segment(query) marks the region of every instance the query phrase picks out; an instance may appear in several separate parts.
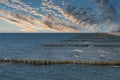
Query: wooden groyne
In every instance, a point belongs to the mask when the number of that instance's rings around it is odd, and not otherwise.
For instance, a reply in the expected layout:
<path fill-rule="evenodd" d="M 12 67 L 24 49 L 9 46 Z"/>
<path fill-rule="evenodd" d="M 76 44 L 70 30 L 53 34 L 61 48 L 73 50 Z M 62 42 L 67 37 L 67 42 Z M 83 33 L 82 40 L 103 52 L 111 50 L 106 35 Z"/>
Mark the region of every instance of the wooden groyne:
<path fill-rule="evenodd" d="M 11 63 L 15 64 L 19 63 L 23 64 L 21 63 L 26 64 L 40 65 L 57 65 L 64 64 L 62 65 L 67 64 L 74 64 L 87 65 L 101 66 L 120 66 L 120 61 L 87 61 L 73 60 L 15 60 L 17 59 L 12 60 L 8 59 L 0 59 L 0 63 Z"/>
<path fill-rule="evenodd" d="M 87 47 L 91 46 L 98 47 L 120 47 L 120 45 L 119 44 L 115 45 L 117 44 L 43 44 L 42 46 L 48 47 L 46 46 L 50 47 L 48 46 L 53 47 L 64 47 L 68 46 L 71 47 L 69 46 L 74 47 Z"/>
<path fill-rule="evenodd" d="M 108 40 L 98 39 L 90 39 L 92 40 L 86 39 L 70 39 L 66 40 L 60 40 L 63 42 L 120 42 L 120 40 L 118 39 L 114 39 L 110 40 L 112 39 Z"/>

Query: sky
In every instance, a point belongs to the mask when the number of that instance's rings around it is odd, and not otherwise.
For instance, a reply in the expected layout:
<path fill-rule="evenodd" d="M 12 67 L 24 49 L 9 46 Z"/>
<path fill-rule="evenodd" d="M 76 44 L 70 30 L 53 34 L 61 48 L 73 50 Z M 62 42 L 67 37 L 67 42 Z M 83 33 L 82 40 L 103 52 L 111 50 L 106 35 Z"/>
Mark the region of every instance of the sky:
<path fill-rule="evenodd" d="M 103 32 L 108 32 L 119 31 L 120 29 L 119 25 L 120 13 L 120 4 L 119 6 L 120 0 L 0 0 L 0 32 L 19 32 L 24 33 L 28 32 L 37 33 L 55 32 L 71 32 L 84 33 Z"/>

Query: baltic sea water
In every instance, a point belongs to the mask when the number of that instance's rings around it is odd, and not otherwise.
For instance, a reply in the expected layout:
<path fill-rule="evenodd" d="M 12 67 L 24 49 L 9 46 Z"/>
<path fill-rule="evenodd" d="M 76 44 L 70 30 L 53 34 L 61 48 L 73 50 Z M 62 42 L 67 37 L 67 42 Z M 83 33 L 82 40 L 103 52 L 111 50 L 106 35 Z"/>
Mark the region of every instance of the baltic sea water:
<path fill-rule="evenodd" d="M 1 33 L 0 36 L 0 59 L 10 59 L 39 60 L 91 60 L 96 61 L 100 60 L 111 61 L 119 61 L 120 59 L 120 37 L 107 34 L 93 33 L 94 34 L 80 33 L 53 33 L 31 33 L 27 34 L 23 33 L 4 33 L 6 34 Z M 76 65 L 48 65 L 48 66 L 20 64 L 2 63 L 0 63 L 0 80 L 17 80 L 15 79 L 22 80 L 71 80 L 120 80 L 119 71 L 120 70 L 119 66 L 96 66 Z M 75 44 L 84 45 L 90 45 L 88 46 L 68 46 L 69 45 L 67 44 L 77 45 Z M 53 44 L 55 45 L 60 44 L 57 46 L 43 46 L 47 44 L 51 45 Z M 61 44 L 67 45 L 67 46 L 58 46 Z M 104 46 L 99 46 L 100 45 L 106 45 Z M 108 46 L 108 45 L 112 45 L 113 46 Z M 98 45 L 98 46 L 94 46 L 94 45 Z M 113 45 L 118 45 L 116 46 Z"/>

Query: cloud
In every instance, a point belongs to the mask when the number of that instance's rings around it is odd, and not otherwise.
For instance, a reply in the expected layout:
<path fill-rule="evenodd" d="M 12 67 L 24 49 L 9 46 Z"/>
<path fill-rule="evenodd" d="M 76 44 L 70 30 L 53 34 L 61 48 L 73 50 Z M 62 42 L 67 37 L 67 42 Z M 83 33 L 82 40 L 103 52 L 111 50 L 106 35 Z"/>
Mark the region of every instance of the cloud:
<path fill-rule="evenodd" d="M 101 33 L 102 29 L 105 29 L 106 31 L 110 31 L 114 29 L 112 28 L 114 27 L 108 26 L 108 24 L 107 24 L 100 23 L 98 19 L 97 19 L 95 14 L 92 13 L 94 12 L 91 8 L 83 9 L 78 9 L 69 4 L 64 1 L 66 0 L 59 0 L 59 6 L 56 2 L 56 0 L 42 0 L 40 1 L 40 5 L 37 5 L 37 8 L 36 8 L 31 5 L 24 2 L 20 0 L 0 0 L 0 4 L 2 4 L 6 6 L 7 7 L 12 8 L 11 11 L 11 12 L 6 11 L 0 12 L 1 17 L 14 24 L 21 27 L 23 29 L 20 31 L 25 31 L 38 32 L 42 30 L 43 29 L 51 30 L 59 32 L 96 32 L 100 31 Z M 117 25 L 112 23 L 113 26 L 115 26 Z M 101 24 L 103 25 L 105 25 L 101 27 Z M 76 1 L 74 0 L 69 0 L 72 1 Z M 96 2 L 95 2 L 95 3 L 99 4 Z M 62 6 L 62 7 L 60 6 L 61 4 Z M 94 0 L 97 1 L 99 0 Z M 13 13 L 16 12 L 18 13 Z M 105 26 L 106 24 L 107 26 Z M 106 29 L 107 28 L 109 29 Z"/>
<path fill-rule="evenodd" d="M 9 0 L 0 0 L 0 3 L 5 5 L 5 6 L 15 9 L 16 11 L 22 11 L 26 13 L 33 14 L 33 15 L 37 13 L 37 8 L 33 8 L 33 7 L 31 7 L 30 5 L 25 4 L 24 2 L 22 2 L 20 0 L 10 0 L 10 1 Z M 11 2 L 10 2 L 11 1 Z"/>
<path fill-rule="evenodd" d="M 26 3 L 19 1 L 21 0 L 11 0 L 11 2 L 7 0 L 3 0 L 0 2 L 8 7 L 14 8 L 14 9 L 18 11 L 22 11 L 26 13 L 28 13 L 28 15 L 33 15 L 41 17 L 41 19 L 42 23 L 41 24 L 43 23 L 45 27 L 47 26 L 48 28 L 52 28 L 57 30 L 60 31 L 66 32 L 71 31 L 71 32 L 78 31 L 76 32 L 80 31 L 78 27 L 74 26 L 74 24 L 79 25 L 82 27 L 83 26 L 85 26 L 85 22 L 80 22 L 80 20 L 78 21 L 74 16 L 69 14 L 64 10 L 58 6 L 54 5 L 53 6 L 54 2 L 53 0 L 47 1 L 49 0 L 43 0 L 41 4 L 43 5 L 41 7 L 40 5 L 40 10 L 41 8 L 43 13 L 44 12 L 48 14 L 44 14 L 38 13 L 38 9 L 36 8 L 34 8 L 29 5 L 25 4 Z M 51 26 L 45 23 L 47 22 L 49 22 L 47 21 L 51 22 L 51 25 L 53 26 Z M 37 25 L 39 24 L 34 21 Z M 18 15 L 15 17 L 19 17 L 17 16 L 21 17 Z M 74 23 L 70 25 L 69 23 Z M 51 17 L 48 15 L 52 15 Z M 58 11 L 58 13 L 55 12 Z M 43 6 L 45 7 L 42 7 Z M 62 22 L 64 23 L 61 23 Z M 67 30 L 69 31 L 66 31 Z"/>
<path fill-rule="evenodd" d="M 71 24 L 72 26 L 73 27 L 79 30 L 80 31 L 82 31 L 82 29 L 90 28 L 89 29 L 90 32 L 95 32 L 93 31 L 97 29 L 94 29 L 98 26 L 98 22 L 97 24 L 96 20 L 92 19 L 86 15 L 82 14 L 78 15 L 80 14 L 78 14 L 79 10 L 78 11 L 76 10 L 77 11 L 73 10 L 69 12 L 71 13 L 68 13 L 68 10 L 65 9 L 60 7 L 60 6 L 54 4 L 54 2 L 50 1 L 52 2 L 44 1 L 42 2 L 42 6 L 45 6 L 43 8 L 44 12 L 49 13 L 50 13 L 50 10 L 53 10 L 51 12 L 53 17 L 54 15 L 56 19 L 57 17 L 60 19 L 56 20 L 59 22 L 57 23 L 62 22 L 66 22 L 63 24 L 68 24 L 73 23 Z M 61 4 L 67 7 L 68 7 L 68 4 L 67 6 L 63 0 Z M 58 13 L 55 12 L 56 10 L 57 12 Z M 69 27 L 71 27 L 70 25 Z M 63 18 L 60 18 L 61 17 Z M 73 24 L 75 25 L 72 25 Z"/>
<path fill-rule="evenodd" d="M 57 32 L 72 32 L 79 31 L 73 28 L 68 27 L 65 25 L 63 25 L 59 24 L 59 25 L 56 23 L 52 23 L 52 28 L 50 25 L 46 24 L 46 20 L 44 21 L 42 21 L 38 19 L 31 17 L 26 16 L 19 14 L 12 13 L 2 10 L 0 10 L 1 13 L 0 18 L 5 20 L 9 22 L 22 28 L 22 31 L 29 32 L 38 32 L 42 30 L 42 29 L 46 30 L 44 29 L 48 30 L 52 31 L 50 30 Z M 48 20 L 52 19 L 45 16 L 43 17 L 46 18 Z"/>

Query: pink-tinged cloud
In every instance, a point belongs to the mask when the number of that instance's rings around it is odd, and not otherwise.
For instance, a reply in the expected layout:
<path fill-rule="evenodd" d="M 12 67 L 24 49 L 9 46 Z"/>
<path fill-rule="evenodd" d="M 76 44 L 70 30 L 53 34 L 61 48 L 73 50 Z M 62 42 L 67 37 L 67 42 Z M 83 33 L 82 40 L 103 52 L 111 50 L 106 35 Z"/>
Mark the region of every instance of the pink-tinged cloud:
<path fill-rule="evenodd" d="M 44 29 L 49 30 L 55 32 L 78 32 L 78 30 L 65 25 L 58 24 L 54 22 L 50 24 L 52 24 L 52 26 L 46 23 L 46 19 L 45 21 L 41 21 L 41 20 L 30 17 L 25 16 L 20 14 L 18 14 L 7 12 L 3 10 L 0 10 L 2 12 L 0 16 L 0 18 L 10 22 L 11 23 L 18 26 L 22 28 L 22 31 L 31 32 L 38 32 L 42 30 L 42 29 L 46 30 Z M 51 20 L 51 18 L 46 17 L 47 20 Z M 6 16 L 7 14 L 9 16 Z M 6 15 L 4 15 L 5 13 Z"/>
<path fill-rule="evenodd" d="M 66 10 L 65 8 L 61 8 L 60 6 L 55 4 L 54 1 L 55 0 L 42 0 L 42 2 L 38 8 L 35 8 L 28 4 L 23 2 L 20 0 L 0 0 L 0 4 L 2 4 L 6 6 L 14 9 L 15 11 L 12 12 L 13 11 L 9 12 L 3 11 L 0 15 L 12 23 L 21 27 L 25 29 L 26 30 L 21 30 L 24 31 L 39 32 L 40 30 L 44 28 L 45 29 L 50 29 L 54 31 L 61 32 L 97 32 L 102 30 L 100 29 L 108 28 L 105 30 L 109 32 L 109 31 L 113 30 L 114 26 L 116 27 L 117 26 L 113 23 L 109 24 L 111 25 L 109 27 L 108 24 L 102 24 L 108 26 L 101 26 L 104 28 L 101 28 L 101 27 L 98 22 L 92 23 L 92 20 L 88 17 L 84 15 L 78 15 L 73 15 Z M 67 7 L 66 3 L 63 1 L 62 0 L 62 5 Z M 24 14 L 20 13 L 19 12 L 23 12 L 24 13 L 28 15 L 22 15 Z M 31 15 L 34 16 L 36 17 L 31 17 Z M 78 18 L 78 16 L 82 17 L 80 18 Z M 16 11 L 17 13 L 13 13 Z"/>

